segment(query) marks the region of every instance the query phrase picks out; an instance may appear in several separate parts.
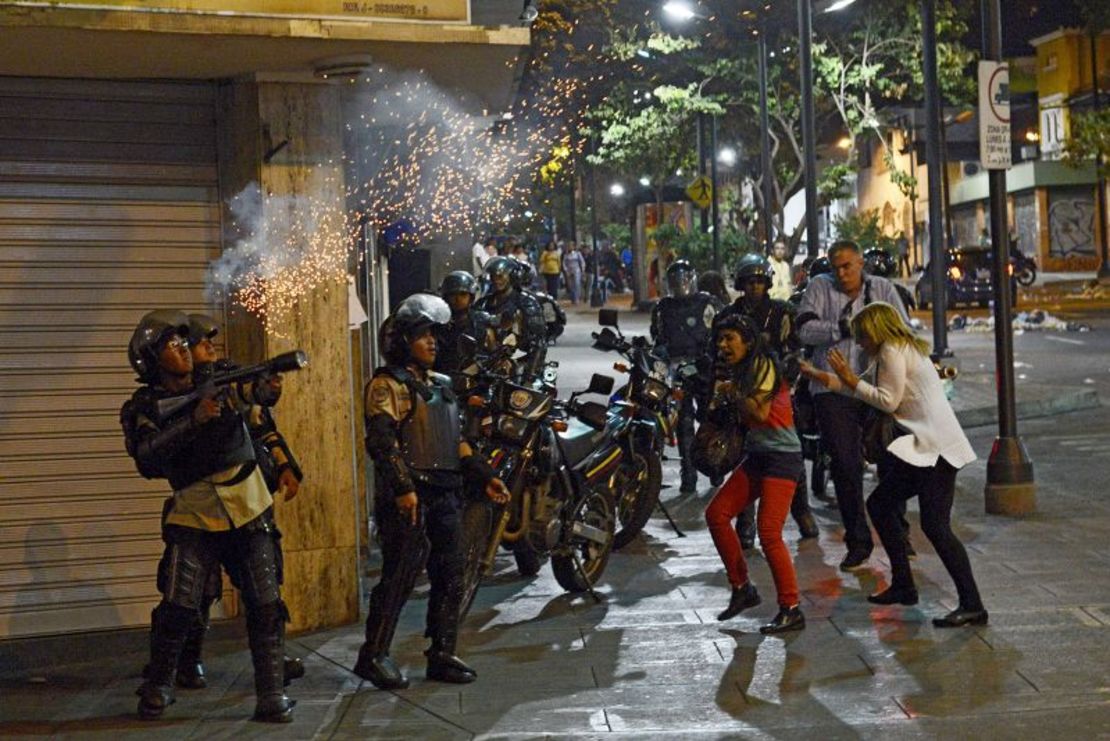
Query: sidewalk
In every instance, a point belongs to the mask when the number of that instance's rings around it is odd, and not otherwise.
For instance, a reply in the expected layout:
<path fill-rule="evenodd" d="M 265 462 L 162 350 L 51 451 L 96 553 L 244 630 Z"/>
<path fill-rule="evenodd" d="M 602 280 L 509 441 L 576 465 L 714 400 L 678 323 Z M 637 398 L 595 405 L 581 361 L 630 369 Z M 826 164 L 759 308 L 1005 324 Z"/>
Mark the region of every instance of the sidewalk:
<path fill-rule="evenodd" d="M 481 590 L 463 630 L 460 651 L 479 671 L 478 683 L 459 687 L 424 681 L 422 629 L 428 588 L 422 585 L 404 613 L 393 653 L 414 682 L 410 690 L 381 692 L 350 673 L 363 631 L 355 625 L 290 638 L 287 652 L 304 658 L 308 674 L 288 691 L 298 701 L 295 723 L 285 727 L 252 723 L 252 670 L 240 620 L 216 626 L 206 649 L 210 689 L 178 692 L 178 702 L 158 722 L 140 722 L 133 716 L 147 636 L 143 630 L 0 643 L 0 738 L 308 738 L 439 739 L 500 738 L 972 738 L 1107 737 L 1110 695 L 1110 500 L 1103 495 L 1110 458 L 1110 425 L 1098 407 L 1063 418 L 1035 418 L 1099 405 L 1094 391 L 1024 383 L 1017 389 L 1022 432 L 1037 469 L 1038 515 L 1022 520 L 983 515 L 982 493 L 996 401 L 993 374 L 963 372 L 953 402 L 981 459 L 960 474 L 954 521 L 969 550 L 991 619 L 990 627 L 938 632 L 928 619 L 955 606 L 954 588 L 917 526 L 916 506 L 910 506 L 921 604 L 914 608 L 876 608 L 863 598 L 883 585 L 889 570 L 880 547 L 865 571 L 845 575 L 836 568 L 845 551 L 837 512 L 823 504 L 815 509 L 823 533 L 818 540 L 800 542 L 792 521 L 787 523 L 787 541 L 794 551 L 808 629 L 782 638 L 761 636 L 756 629 L 775 612 L 773 583 L 761 554 L 751 555 L 752 577 L 764 596 L 764 604 L 725 624 L 714 619 L 727 600 L 727 583 L 701 516 L 711 492 L 705 484 L 695 497 L 677 495 L 677 461 L 666 460 L 664 500 L 687 536 L 680 539 L 658 515 L 640 539 L 612 557 L 599 591 L 603 601 L 562 593 L 546 566 L 534 580 L 520 578 L 507 557 Z"/>

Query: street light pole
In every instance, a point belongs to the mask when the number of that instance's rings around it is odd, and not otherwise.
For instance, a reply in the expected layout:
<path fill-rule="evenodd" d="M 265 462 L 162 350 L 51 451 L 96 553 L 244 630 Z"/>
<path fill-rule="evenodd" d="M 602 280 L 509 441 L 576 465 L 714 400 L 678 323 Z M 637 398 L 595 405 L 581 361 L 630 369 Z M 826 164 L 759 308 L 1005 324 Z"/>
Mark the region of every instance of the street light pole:
<path fill-rule="evenodd" d="M 773 242 L 772 225 L 773 174 L 771 161 L 770 130 L 768 104 L 768 55 L 766 35 L 766 23 L 762 22 L 758 34 L 758 65 L 760 120 L 760 146 L 762 181 L 762 206 L 761 216 L 764 228 L 764 253 L 770 256 Z"/>
<path fill-rule="evenodd" d="M 599 267 L 600 259 L 598 233 L 598 203 L 596 177 L 597 164 L 590 162 L 590 195 L 592 207 L 591 212 L 591 231 L 593 258 L 593 276 L 590 305 L 594 307 L 603 306 L 602 294 L 599 279 Z M 597 148 L 596 138 L 590 138 L 591 153 L 596 154 Z"/>
<path fill-rule="evenodd" d="M 933 333 L 933 350 L 936 357 L 947 357 L 952 354 L 947 345 L 946 310 L 947 298 L 946 291 L 947 271 L 945 241 L 942 216 L 942 189 L 940 133 L 939 87 L 937 73 L 936 32 L 936 0 L 921 0 L 924 95 L 925 99 L 926 157 L 928 185 L 928 208 L 929 230 Z"/>
<path fill-rule="evenodd" d="M 714 115 L 711 120 L 710 141 L 711 154 L 710 159 L 711 195 L 711 217 L 713 261 L 714 269 L 719 273 L 721 269 L 721 264 L 719 230 L 718 179 L 717 147 L 717 119 Z"/>
<path fill-rule="evenodd" d="M 706 173 L 705 153 L 706 147 L 706 126 L 705 113 L 698 111 L 697 116 L 697 173 L 698 177 L 703 177 Z M 709 229 L 709 216 L 707 208 L 699 208 L 699 222 L 701 233 L 707 233 Z"/>
<path fill-rule="evenodd" d="M 820 242 L 818 232 L 816 150 L 815 118 L 813 92 L 812 31 L 812 0 L 798 0 L 801 97 L 802 101 L 801 122 L 804 156 L 804 164 L 807 252 L 810 257 L 816 257 L 819 252 Z"/>
<path fill-rule="evenodd" d="M 1011 314 L 1011 288 L 1008 233 L 1006 228 L 1007 212 L 1006 169 L 991 168 L 988 173 L 992 249 L 993 253 L 992 278 L 994 293 L 994 313 L 999 432 L 988 459 L 985 492 L 986 513 L 1020 515 L 1032 513 L 1035 508 L 1035 488 L 1032 463 L 1016 430 L 1016 415 Z M 980 0 L 985 43 L 981 53 L 984 60 L 1001 61 L 1001 24 L 999 0 Z"/>

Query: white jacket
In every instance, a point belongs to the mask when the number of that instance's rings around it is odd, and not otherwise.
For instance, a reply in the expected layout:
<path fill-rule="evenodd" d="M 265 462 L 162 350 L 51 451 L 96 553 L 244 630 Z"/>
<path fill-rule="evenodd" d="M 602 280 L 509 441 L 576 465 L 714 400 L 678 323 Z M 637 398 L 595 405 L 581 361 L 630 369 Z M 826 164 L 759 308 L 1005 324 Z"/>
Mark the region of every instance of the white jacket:
<path fill-rule="evenodd" d="M 913 346 L 888 341 L 882 344 L 877 360 L 878 374 L 876 385 L 861 379 L 853 395 L 874 407 L 893 414 L 899 424 L 913 434 L 896 437 L 887 450 L 909 464 L 920 467 L 932 467 L 940 456 L 957 469 L 975 460 L 976 456 L 953 411 L 933 363 Z"/>

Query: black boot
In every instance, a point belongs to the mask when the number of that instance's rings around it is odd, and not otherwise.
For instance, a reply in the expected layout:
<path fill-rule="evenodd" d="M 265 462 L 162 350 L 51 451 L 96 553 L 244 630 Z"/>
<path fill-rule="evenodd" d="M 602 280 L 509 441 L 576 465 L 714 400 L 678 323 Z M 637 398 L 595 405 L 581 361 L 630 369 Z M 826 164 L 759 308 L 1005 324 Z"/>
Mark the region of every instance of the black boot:
<path fill-rule="evenodd" d="M 201 689 L 208 688 L 202 656 L 203 642 L 209 627 L 208 610 L 208 605 L 203 605 L 200 613 L 189 630 L 178 661 L 176 677 L 176 686 L 187 689 Z"/>
<path fill-rule="evenodd" d="M 151 658 L 143 674 L 146 680 L 135 693 L 139 696 L 138 713 L 140 718 L 151 719 L 160 717 L 168 706 L 175 702 L 173 687 L 177 665 L 188 630 L 196 618 L 196 611 L 164 602 L 152 611 L 151 642 Z"/>
<path fill-rule="evenodd" d="M 733 587 L 729 603 L 725 610 L 718 614 L 717 619 L 720 621 L 726 621 L 737 615 L 745 609 L 759 605 L 761 602 L 761 598 L 756 589 L 750 581 L 739 587 Z"/>
<path fill-rule="evenodd" d="M 791 514 L 797 525 L 803 539 L 815 538 L 819 536 L 819 530 L 815 519 L 810 508 L 808 500 L 808 493 L 804 488 L 799 486 L 796 490 L 791 503 Z"/>
<path fill-rule="evenodd" d="M 292 722 L 295 702 L 284 695 L 284 605 L 279 601 L 248 610 L 248 637 L 255 677 L 256 703 L 253 719 L 260 722 L 283 723 Z"/>
<path fill-rule="evenodd" d="M 780 607 L 779 611 L 771 622 L 761 627 L 759 631 L 763 634 L 776 634 L 785 632 L 802 630 L 805 626 L 805 620 L 799 605 L 789 607 Z"/>
<path fill-rule="evenodd" d="M 431 647 L 424 652 L 427 659 L 427 668 L 426 675 L 428 679 L 449 683 L 462 684 L 473 682 L 476 678 L 476 672 L 459 658 L 455 654 L 457 639 L 457 627 L 441 627 L 438 635 L 433 638 Z"/>
<path fill-rule="evenodd" d="M 396 625 L 398 615 L 396 611 L 383 610 L 372 594 L 366 625 L 366 640 L 360 649 L 357 661 L 353 669 L 356 675 L 370 682 L 379 689 L 388 690 L 403 689 L 409 687 L 409 681 L 389 656 L 389 649 Z"/>

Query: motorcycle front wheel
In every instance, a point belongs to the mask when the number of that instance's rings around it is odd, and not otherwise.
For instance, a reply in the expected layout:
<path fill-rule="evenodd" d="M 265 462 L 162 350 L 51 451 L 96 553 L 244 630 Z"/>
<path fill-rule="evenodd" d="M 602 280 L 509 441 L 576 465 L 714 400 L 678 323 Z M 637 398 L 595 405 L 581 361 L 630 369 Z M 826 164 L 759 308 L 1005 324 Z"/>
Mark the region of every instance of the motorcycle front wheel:
<path fill-rule="evenodd" d="M 493 521 L 491 508 L 486 502 L 474 501 L 466 504 L 462 515 L 461 536 L 463 559 L 463 590 L 460 605 L 460 622 L 466 617 L 476 596 L 481 579 L 481 561 L 488 546 Z"/>
<path fill-rule="evenodd" d="M 606 491 L 590 491 L 578 504 L 570 523 L 562 546 L 551 558 L 553 573 L 558 583 L 569 592 L 580 592 L 588 590 L 600 580 L 612 551 L 615 526 L 615 513 L 611 495 Z"/>
<path fill-rule="evenodd" d="M 642 530 L 648 521 L 659 500 L 662 479 L 661 456 L 633 454 L 622 467 L 617 492 L 616 533 L 613 540 L 613 549 L 618 550 L 632 541 Z"/>

